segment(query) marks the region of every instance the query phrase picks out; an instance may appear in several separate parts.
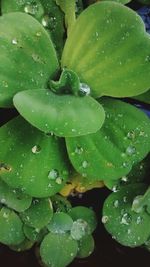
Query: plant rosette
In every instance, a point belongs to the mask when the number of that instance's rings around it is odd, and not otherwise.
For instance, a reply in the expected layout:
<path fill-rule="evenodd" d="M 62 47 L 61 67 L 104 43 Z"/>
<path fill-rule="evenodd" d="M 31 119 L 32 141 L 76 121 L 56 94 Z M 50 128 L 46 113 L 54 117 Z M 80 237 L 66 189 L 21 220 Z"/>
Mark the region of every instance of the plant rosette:
<path fill-rule="evenodd" d="M 145 172 L 135 177 L 141 165 L 146 168 L 149 157 L 150 147 L 150 121 L 147 115 L 140 109 L 124 101 L 125 98 L 149 95 L 150 81 L 149 77 L 150 67 L 150 37 L 146 31 L 142 20 L 133 10 L 123 5 L 128 1 L 101 1 L 94 4 L 90 0 L 86 9 L 81 1 L 47 0 L 36 1 L 1 1 L 1 5 L 0 30 L 1 28 L 0 47 L 0 104 L 2 108 L 15 107 L 19 115 L 2 126 L 0 130 L 0 179 L 0 225 L 0 242 L 6 244 L 12 249 L 18 251 L 29 249 L 35 244 L 40 247 L 39 251 L 42 262 L 47 266 L 60 267 L 65 267 L 76 257 L 83 258 L 89 256 L 94 249 L 94 241 L 92 234 L 97 225 L 94 211 L 83 206 L 72 207 L 68 200 L 58 194 L 66 196 L 73 190 L 81 193 L 95 187 L 101 187 L 105 184 L 109 189 L 114 190 L 114 186 L 119 186 L 119 191 L 110 195 L 104 204 L 103 219 L 107 229 L 121 244 L 133 247 L 148 244 L 150 234 L 147 226 L 149 222 L 149 190 L 145 184 Z M 125 186 L 121 182 L 123 177 L 130 177 L 131 183 Z M 138 216 L 142 218 L 136 227 Z M 127 201 L 120 203 L 125 196 Z M 124 234 L 131 232 L 133 237 Z M 112 205 L 117 206 L 113 210 Z M 136 202 L 138 196 L 138 205 Z"/>

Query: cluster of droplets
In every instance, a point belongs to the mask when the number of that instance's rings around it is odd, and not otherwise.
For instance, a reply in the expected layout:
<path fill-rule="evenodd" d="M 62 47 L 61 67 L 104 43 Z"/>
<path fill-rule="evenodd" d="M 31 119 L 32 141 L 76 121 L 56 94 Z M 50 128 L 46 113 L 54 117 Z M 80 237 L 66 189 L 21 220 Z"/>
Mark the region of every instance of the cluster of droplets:
<path fill-rule="evenodd" d="M 50 170 L 48 174 L 48 178 L 52 181 L 55 181 L 57 185 L 58 184 L 62 184 L 62 179 L 59 175 L 59 171 L 57 169 L 53 169 L 51 170 Z"/>

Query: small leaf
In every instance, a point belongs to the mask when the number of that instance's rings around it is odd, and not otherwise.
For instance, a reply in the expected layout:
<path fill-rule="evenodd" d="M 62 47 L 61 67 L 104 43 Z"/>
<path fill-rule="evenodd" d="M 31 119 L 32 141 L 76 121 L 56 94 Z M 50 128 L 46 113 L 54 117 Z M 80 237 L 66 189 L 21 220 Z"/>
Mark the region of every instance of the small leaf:
<path fill-rule="evenodd" d="M 77 256 L 79 258 L 84 258 L 90 256 L 94 249 L 95 244 L 92 235 L 90 235 L 86 236 L 88 235 L 85 236 L 81 239 L 79 240 L 78 244 L 79 248 Z"/>
<path fill-rule="evenodd" d="M 70 231 L 73 224 L 73 221 L 71 217 L 67 214 L 63 212 L 58 212 L 54 214 L 51 221 L 50 222 L 47 226 L 48 230 L 53 233 L 60 233 L 60 234 Z"/>
<path fill-rule="evenodd" d="M 18 215 L 13 211 L 7 208 L 2 208 L 0 212 L 0 242 L 6 245 L 17 245 L 21 243 L 25 238 L 22 228 L 23 225 Z"/>
<path fill-rule="evenodd" d="M 29 196 L 23 193 L 19 190 L 18 189 L 14 189 L 10 187 L 5 183 L 1 180 L 0 181 L 0 202 L 5 205 L 6 205 L 10 208 L 11 208 L 19 212 L 21 212 L 27 209 L 28 209 L 31 204 L 32 200 L 31 196 Z"/>
<path fill-rule="evenodd" d="M 77 73 L 81 81 L 87 84 L 91 88 L 92 96 L 97 98 L 98 97 L 104 95 L 119 97 L 132 96 L 140 94 L 146 91 L 150 88 L 150 81 L 149 77 L 150 67 L 150 39 L 149 34 L 146 33 L 143 21 L 133 10 L 120 4 L 110 1 L 102 2 L 92 5 L 85 9 L 78 18 L 65 44 L 65 45 L 62 57 L 62 67 L 66 66 L 67 68 L 71 69 Z"/>
<path fill-rule="evenodd" d="M 26 224 L 24 224 L 23 229 L 24 233 L 28 240 L 32 241 L 33 242 L 38 242 L 42 240 L 46 233 L 47 234 L 48 232 L 46 228 L 44 228 L 40 230 L 36 228 L 31 227 Z"/>
<path fill-rule="evenodd" d="M 20 116 L 10 121 L 6 124 L 0 128 L 0 156 L 1 162 L 0 174 L 2 179 L 11 187 L 15 188 L 19 188 L 21 191 L 34 197 L 45 197 L 56 194 L 63 187 L 65 183 L 68 178 L 70 170 L 70 163 L 69 163 L 65 146 L 63 139 L 59 139 L 54 136 L 45 134 L 33 127 L 22 118 Z"/>
<path fill-rule="evenodd" d="M 119 191 L 111 194 L 105 201 L 103 209 L 103 214 L 102 221 L 106 229 L 117 241 L 123 245 L 131 247 L 135 247 L 140 246 L 145 243 L 148 239 L 150 235 L 150 231 L 149 227 L 150 221 L 150 215 L 144 211 L 139 213 L 135 213 L 132 209 L 132 204 L 133 200 L 136 196 L 144 193 L 146 189 L 146 185 L 142 184 L 135 184 L 131 186 L 130 185 L 122 187 Z"/>
<path fill-rule="evenodd" d="M 129 104 L 121 101 L 107 98 L 104 98 L 99 100 L 103 106 L 106 113 L 106 119 L 101 129 L 97 133 L 83 136 L 82 137 L 66 138 L 66 143 L 69 157 L 75 169 L 85 177 L 91 181 L 105 180 L 108 183 L 128 174 L 131 170 L 132 166 L 144 159 L 150 150 L 150 121 L 144 112 Z"/>
<path fill-rule="evenodd" d="M 71 204 L 68 199 L 58 194 L 57 194 L 51 197 L 51 199 L 53 204 L 53 208 L 55 212 L 62 212 L 66 213 L 72 208 Z"/>
<path fill-rule="evenodd" d="M 103 123 L 105 118 L 105 114 L 102 106 L 95 100 L 89 96 L 82 97 L 78 97 L 71 95 L 57 95 L 53 93 L 49 90 L 27 90 L 19 93 L 15 95 L 14 100 L 14 104 L 17 109 L 23 117 L 27 120 L 33 125 L 42 131 L 47 133 L 52 132 L 56 135 L 62 137 L 67 136 L 71 137 L 83 135 L 92 133 L 98 131 L 101 127 Z"/>
<path fill-rule="evenodd" d="M 6 14 L 0 17 L 0 30 L 1 34 L 0 45 L 0 106 L 5 107 L 12 106 L 12 99 L 15 94 L 19 91 L 28 89 L 47 88 L 47 83 L 49 78 L 53 78 L 55 74 L 58 69 L 58 63 L 56 53 L 53 45 L 50 38 L 47 33 L 39 22 L 35 19 L 29 15 L 20 12 L 14 13 L 16 12 Z"/>
<path fill-rule="evenodd" d="M 40 252 L 42 260 L 47 266 L 52 267 L 50 266 L 57 267 L 64 267 L 68 266 L 69 262 L 70 264 L 76 256 L 78 248 L 77 242 L 71 238 L 69 234 L 59 234 L 49 233 L 44 239 L 42 243 L 41 242 Z"/>
<path fill-rule="evenodd" d="M 50 199 L 42 198 L 44 199 L 34 199 L 30 208 L 21 213 L 20 214 L 21 218 L 24 222 L 26 224 L 29 226 L 40 230 L 42 228 L 48 224 L 52 218 L 53 214 L 52 205 Z"/>
<path fill-rule="evenodd" d="M 73 221 L 82 220 L 88 223 L 89 228 L 89 232 L 91 233 L 96 229 L 97 223 L 96 215 L 94 211 L 93 210 L 83 206 L 78 206 L 76 207 L 75 207 L 69 210 L 68 214 L 72 217 Z"/>

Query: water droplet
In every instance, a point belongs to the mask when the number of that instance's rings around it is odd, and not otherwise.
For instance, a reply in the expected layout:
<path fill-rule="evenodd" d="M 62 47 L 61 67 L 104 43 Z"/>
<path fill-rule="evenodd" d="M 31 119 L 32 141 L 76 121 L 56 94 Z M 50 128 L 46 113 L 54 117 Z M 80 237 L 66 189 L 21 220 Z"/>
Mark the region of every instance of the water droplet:
<path fill-rule="evenodd" d="M 37 32 L 36 35 L 38 37 L 40 37 L 42 33 L 41 32 Z"/>
<path fill-rule="evenodd" d="M 142 223 L 143 219 L 141 216 L 138 216 L 136 222 L 138 224 Z"/>
<path fill-rule="evenodd" d="M 112 187 L 112 191 L 115 192 L 119 191 L 118 190 L 118 186 L 116 185 Z"/>
<path fill-rule="evenodd" d="M 139 134 L 139 136 L 144 136 L 145 134 L 145 132 L 144 131 L 140 131 Z"/>
<path fill-rule="evenodd" d="M 59 176 L 57 179 L 56 177 L 56 183 L 58 184 L 62 184 L 62 180 Z"/>
<path fill-rule="evenodd" d="M 126 182 L 128 181 L 128 177 L 127 176 L 123 176 L 121 179 L 121 181 Z"/>
<path fill-rule="evenodd" d="M 6 199 L 2 198 L 0 201 L 3 205 L 4 204 L 6 203 Z"/>
<path fill-rule="evenodd" d="M 129 131 L 127 134 L 127 138 L 131 139 L 135 139 L 136 135 L 134 131 Z"/>
<path fill-rule="evenodd" d="M 9 216 L 10 215 L 5 212 L 3 214 L 4 219 L 5 218 L 8 218 Z"/>
<path fill-rule="evenodd" d="M 128 146 L 126 150 L 126 152 L 128 155 L 132 155 L 135 154 L 136 150 L 137 149 L 133 146 Z"/>
<path fill-rule="evenodd" d="M 6 81 L 2 81 L 3 86 L 6 88 L 8 87 L 8 83 Z"/>
<path fill-rule="evenodd" d="M 90 87 L 86 84 L 84 83 L 80 83 L 80 93 L 83 95 L 89 95 L 91 90 L 90 91 Z"/>
<path fill-rule="evenodd" d="M 41 152 L 41 147 L 38 145 L 36 145 L 32 147 L 32 153 L 37 154 Z"/>
<path fill-rule="evenodd" d="M 119 202 L 120 201 L 116 200 L 114 202 L 114 207 L 117 208 L 118 208 L 119 204 Z"/>
<path fill-rule="evenodd" d="M 127 197 L 125 195 L 123 198 L 123 202 L 126 203 L 127 201 Z"/>
<path fill-rule="evenodd" d="M 42 24 L 45 28 L 49 28 L 50 30 L 54 30 L 56 26 L 57 20 L 56 22 L 56 17 L 52 15 L 48 14 L 50 15 L 46 15 L 43 17 L 41 22 Z"/>
<path fill-rule="evenodd" d="M 131 229 L 128 229 L 127 232 L 129 235 L 131 233 Z"/>
<path fill-rule="evenodd" d="M 139 195 L 135 197 L 132 204 L 132 210 L 136 212 L 137 213 L 139 213 L 143 211 L 143 205 L 141 205 L 141 200 L 142 202 L 143 196 L 141 195 Z"/>
<path fill-rule="evenodd" d="M 122 165 L 124 168 L 128 167 L 128 162 L 123 162 Z"/>
<path fill-rule="evenodd" d="M 78 145 L 75 149 L 75 153 L 78 154 L 82 154 L 83 152 L 83 148 L 79 146 Z"/>
<path fill-rule="evenodd" d="M 59 177 L 59 173 L 58 170 L 54 169 L 53 169 L 49 172 L 48 177 L 48 178 L 54 180 L 58 178 Z"/>
<path fill-rule="evenodd" d="M 102 217 L 102 223 L 105 224 L 108 222 L 109 218 L 109 217 L 105 215 L 105 216 Z"/>
<path fill-rule="evenodd" d="M 12 40 L 12 44 L 15 45 L 18 43 L 17 39 L 15 38 L 13 39 Z"/>
<path fill-rule="evenodd" d="M 73 239 L 78 240 L 79 240 L 84 236 L 90 233 L 90 231 L 88 223 L 82 219 L 77 219 L 79 220 L 74 221 L 71 229 L 71 235 Z"/>
<path fill-rule="evenodd" d="M 35 15 L 38 10 L 38 6 L 36 2 L 32 2 L 34 3 L 27 4 L 24 8 L 24 12 L 32 15 Z"/>
<path fill-rule="evenodd" d="M 88 162 L 87 161 L 83 161 L 82 164 L 82 166 L 83 168 L 87 168 L 88 164 Z"/>
<path fill-rule="evenodd" d="M 130 224 L 132 219 L 130 214 L 126 213 L 124 213 L 121 220 L 121 224 L 129 225 Z"/>
<path fill-rule="evenodd" d="M 147 55 L 145 59 L 145 62 L 150 62 L 150 55 Z"/>

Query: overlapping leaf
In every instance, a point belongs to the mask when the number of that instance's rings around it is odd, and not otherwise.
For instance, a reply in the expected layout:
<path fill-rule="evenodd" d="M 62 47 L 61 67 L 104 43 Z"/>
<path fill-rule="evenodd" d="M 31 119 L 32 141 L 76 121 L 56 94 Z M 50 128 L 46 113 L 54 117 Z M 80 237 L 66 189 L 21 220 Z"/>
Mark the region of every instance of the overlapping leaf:
<path fill-rule="evenodd" d="M 29 89 L 46 88 L 49 78 L 54 76 L 58 68 L 58 63 L 55 50 L 52 43 L 50 38 L 47 33 L 39 22 L 29 15 L 22 13 L 17 12 L 6 14 L 0 17 L 0 30 L 1 34 L 0 43 L 0 106 L 5 107 L 12 105 L 12 101 L 13 95 L 19 91 Z"/>
<path fill-rule="evenodd" d="M 67 147 L 70 159 L 75 169 L 85 177 L 96 180 L 103 180 L 108 182 L 120 178 L 130 172 L 134 164 L 140 161 L 147 155 L 150 150 L 150 122 L 148 117 L 142 111 L 131 105 L 118 100 L 109 99 L 108 97 L 101 100 L 106 113 L 106 119 L 103 126 L 97 133 L 88 135 L 82 137 L 66 138 Z"/>
<path fill-rule="evenodd" d="M 14 100 L 14 104 L 17 109 L 23 117 L 29 121 L 34 126 L 46 133 L 51 132 L 60 137 L 69 136 L 73 137 L 92 133 L 98 131 L 101 127 L 104 121 L 105 113 L 102 106 L 95 100 L 89 96 L 78 97 L 71 95 L 57 95 L 53 93 L 49 90 L 28 90 L 19 93 L 15 95 Z"/>
<path fill-rule="evenodd" d="M 58 139 L 54 136 L 50 136 L 43 133 L 33 127 L 29 124 L 23 119 L 19 116 L 6 124 L 0 129 L 0 143 L 1 151 L 0 149 L 1 167 L 1 178 L 10 186 L 14 188 L 19 188 L 26 193 L 32 196 L 37 197 L 44 197 L 48 196 L 53 195 L 61 189 L 64 185 L 69 175 L 70 165 L 67 158 L 66 151 L 63 140 L 62 139 Z"/>
<path fill-rule="evenodd" d="M 77 73 L 81 81 L 87 83 L 91 88 L 92 94 L 95 98 L 104 95 L 119 97 L 130 96 L 137 95 L 147 90 L 150 86 L 150 82 L 148 73 L 150 72 L 150 36 L 145 31 L 144 24 L 138 15 L 130 9 L 120 4 L 112 2 L 102 2 L 90 6 L 79 16 L 66 42 L 63 53 L 62 60 L 62 66 L 65 66 L 71 69 Z"/>

